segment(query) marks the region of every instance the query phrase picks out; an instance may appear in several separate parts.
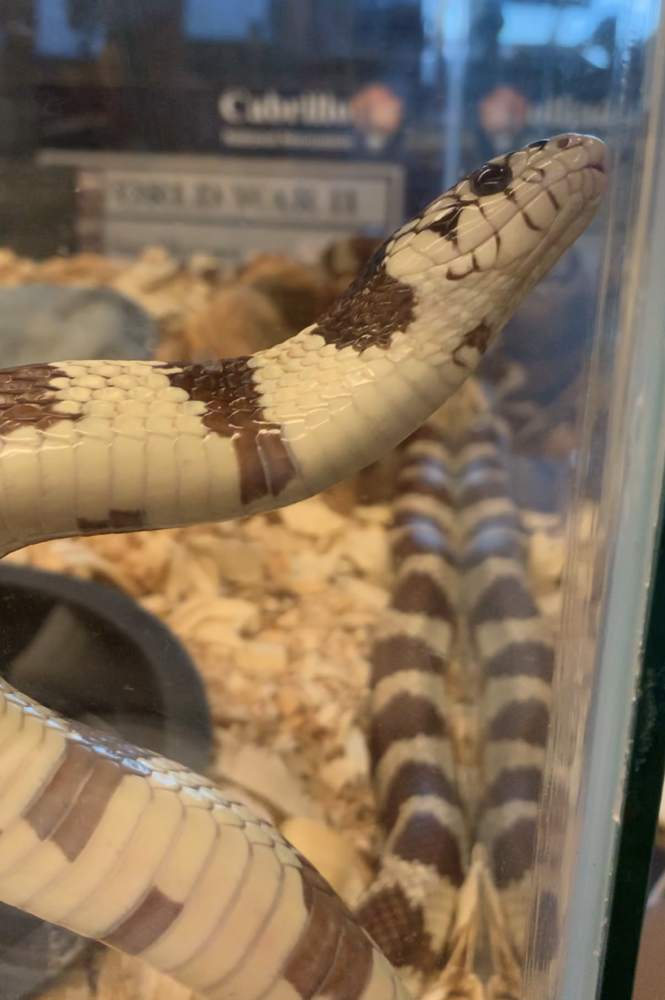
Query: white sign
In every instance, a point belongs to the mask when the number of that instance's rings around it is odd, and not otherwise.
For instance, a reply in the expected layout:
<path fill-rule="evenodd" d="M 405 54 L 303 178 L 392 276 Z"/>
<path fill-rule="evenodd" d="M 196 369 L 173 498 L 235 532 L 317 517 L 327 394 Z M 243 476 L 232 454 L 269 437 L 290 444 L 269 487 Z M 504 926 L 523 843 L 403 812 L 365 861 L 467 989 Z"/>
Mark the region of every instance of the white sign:
<path fill-rule="evenodd" d="M 108 217 L 130 216 L 135 220 L 137 213 L 147 218 L 169 216 L 174 220 L 203 221 L 209 224 L 228 222 L 333 225 L 362 225 L 381 228 L 385 223 L 388 212 L 387 200 L 389 193 L 386 184 L 372 180 L 324 180 L 313 177 L 273 178 L 267 170 L 265 176 L 214 176 L 207 174 L 152 173 L 109 170 L 106 174 L 106 212 Z"/>
<path fill-rule="evenodd" d="M 41 155 L 41 162 L 76 164 L 88 178 L 99 172 L 102 244 L 106 254 L 136 255 L 149 245 L 160 245 L 181 257 L 201 250 L 238 261 L 256 250 L 284 250 L 300 256 L 310 256 L 338 237 L 360 233 L 383 235 L 401 224 L 403 209 L 403 168 L 394 164 L 195 156 L 64 153 L 52 151 Z"/>

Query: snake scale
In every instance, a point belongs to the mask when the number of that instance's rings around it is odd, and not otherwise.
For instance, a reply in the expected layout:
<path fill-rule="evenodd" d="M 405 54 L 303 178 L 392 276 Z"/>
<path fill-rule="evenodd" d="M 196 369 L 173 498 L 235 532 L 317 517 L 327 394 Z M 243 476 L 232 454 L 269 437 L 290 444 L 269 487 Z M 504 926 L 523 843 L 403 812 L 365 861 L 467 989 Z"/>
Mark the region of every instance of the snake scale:
<path fill-rule="evenodd" d="M 28 366 L 0 372 L 0 553 L 46 538 L 162 527 L 234 517 L 300 500 L 363 468 L 418 428 L 467 377 L 520 301 L 588 225 L 604 190 L 604 146 L 595 138 L 570 134 L 535 143 L 492 161 L 470 174 L 389 238 L 361 274 L 317 322 L 279 346 L 249 357 L 194 363 L 80 361 Z M 272 828 L 242 806 L 224 801 L 209 781 L 154 755 L 61 719 L 3 683 L 0 692 L 0 899 L 144 959 L 206 997 L 240 1000 L 392 1000 L 409 994 L 392 966 L 315 869 Z M 433 907 L 448 922 L 466 848 L 454 836 L 457 806 L 440 766 L 425 791 L 426 815 L 416 805 L 405 820 L 402 805 L 413 797 L 409 789 L 409 740 L 420 740 L 423 761 L 437 741 L 447 753 L 442 714 L 425 706 L 424 732 L 393 743 L 391 697 L 422 703 L 435 696 L 438 653 L 423 665 L 422 688 L 404 693 L 378 687 L 386 731 L 372 736 L 380 807 L 402 875 L 431 875 L 420 918 L 426 931 Z M 418 578 L 433 618 L 420 624 L 446 641 L 456 622 L 426 569 Z M 423 863 L 416 858 L 423 835 L 432 853 Z M 406 622 L 410 594 L 394 612 Z M 424 952 L 438 950 L 437 931 Z M 501 557 L 518 562 L 513 550 Z"/>
<path fill-rule="evenodd" d="M 470 871 L 474 842 L 483 846 L 487 859 L 485 880 L 491 879 L 501 912 L 501 931 L 516 971 L 523 960 L 529 889 L 535 846 L 536 814 L 543 773 L 554 655 L 551 637 L 532 596 L 526 570 L 528 540 L 509 486 L 507 427 L 491 414 L 482 413 L 456 432 L 425 423 L 403 446 L 391 534 L 396 580 L 390 604 L 379 623 L 371 658 L 372 711 L 370 741 L 375 791 L 384 841 L 379 873 L 358 908 L 357 916 L 415 994 L 448 959 L 461 892 Z M 476 677 L 474 725 L 461 733 L 458 725 L 460 696 L 453 666 Z M 469 739 L 476 772 L 472 791 L 462 772 L 469 762 Z"/>

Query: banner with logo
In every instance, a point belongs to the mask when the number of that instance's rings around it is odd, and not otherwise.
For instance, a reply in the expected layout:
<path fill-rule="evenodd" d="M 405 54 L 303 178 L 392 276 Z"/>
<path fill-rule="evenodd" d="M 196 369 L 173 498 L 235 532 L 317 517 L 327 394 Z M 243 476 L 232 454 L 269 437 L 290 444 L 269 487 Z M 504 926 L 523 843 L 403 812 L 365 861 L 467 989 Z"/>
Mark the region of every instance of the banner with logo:
<path fill-rule="evenodd" d="M 284 94 L 273 88 L 257 93 L 245 87 L 228 87 L 223 90 L 218 101 L 220 120 L 219 142 L 223 148 L 299 152 L 383 155 L 389 149 L 400 132 L 404 114 L 404 101 L 385 84 L 368 84 L 345 100 L 329 90 L 306 90 L 290 95 Z"/>

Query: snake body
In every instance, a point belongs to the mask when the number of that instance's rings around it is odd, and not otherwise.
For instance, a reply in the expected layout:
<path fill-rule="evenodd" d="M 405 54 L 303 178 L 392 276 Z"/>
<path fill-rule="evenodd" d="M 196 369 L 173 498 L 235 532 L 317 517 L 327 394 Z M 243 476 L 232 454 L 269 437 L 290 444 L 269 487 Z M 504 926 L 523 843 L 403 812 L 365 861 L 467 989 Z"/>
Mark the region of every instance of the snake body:
<path fill-rule="evenodd" d="M 480 701 L 483 795 L 477 838 L 487 849 L 492 876 L 497 887 L 512 947 L 518 959 L 523 959 L 531 872 L 534 857 L 537 809 L 541 789 L 549 722 L 554 654 L 551 639 L 530 589 L 526 572 L 528 541 L 511 493 L 503 429 L 495 419 L 481 419 L 470 428 L 460 454 L 458 466 L 460 519 L 463 536 L 460 556 L 462 603 L 465 611 L 471 648 L 484 682 Z"/>
<path fill-rule="evenodd" d="M 238 516 L 302 499 L 365 466 L 417 428 L 465 379 L 518 303 L 590 222 L 603 192 L 603 145 L 591 137 L 569 135 L 534 144 L 483 165 L 391 236 L 360 276 L 318 322 L 281 345 L 256 355 L 202 364 L 82 361 L 22 367 L 0 372 L 0 553 L 46 538 L 169 526 Z M 0 693 L 0 899 L 143 958 L 206 997 L 240 1000 L 391 1000 L 408 994 L 389 963 L 320 876 L 273 828 L 220 796 L 211 783 L 172 763 L 58 718 L 3 683 Z"/>
<path fill-rule="evenodd" d="M 451 725 L 450 698 L 446 683 L 451 653 L 458 631 L 459 581 L 451 454 L 444 439 L 427 424 L 409 439 L 399 477 L 397 496 L 393 504 L 392 552 L 397 571 L 392 600 L 378 627 L 371 658 L 372 713 L 370 739 L 375 795 L 385 839 L 379 873 L 359 906 L 358 917 L 405 980 L 414 990 L 437 967 L 449 935 L 456 902 L 469 858 L 465 819 L 457 786 Z"/>
<path fill-rule="evenodd" d="M 379 622 L 371 658 L 372 711 L 370 741 L 375 793 L 384 840 L 378 871 L 356 914 L 413 992 L 418 993 L 449 956 L 465 881 L 470 875 L 475 843 L 482 845 L 501 914 L 502 933 L 516 970 L 523 960 L 538 803 L 543 775 L 554 653 L 550 637 L 533 598 L 526 573 L 527 537 L 511 492 L 506 459 L 508 428 L 485 412 L 456 434 L 426 423 L 405 443 L 393 508 L 392 547 L 396 578 L 391 602 Z M 455 663 L 475 677 L 480 686 L 472 732 L 460 731 L 455 722 Z M 470 795 L 462 774 L 465 741 L 475 735 L 476 793 Z"/>

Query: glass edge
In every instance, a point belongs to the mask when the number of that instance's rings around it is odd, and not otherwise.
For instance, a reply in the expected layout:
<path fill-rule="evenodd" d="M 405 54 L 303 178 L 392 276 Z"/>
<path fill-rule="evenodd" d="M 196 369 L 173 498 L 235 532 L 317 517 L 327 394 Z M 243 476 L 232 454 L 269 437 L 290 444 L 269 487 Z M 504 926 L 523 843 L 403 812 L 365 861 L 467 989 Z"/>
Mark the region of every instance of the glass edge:
<path fill-rule="evenodd" d="M 622 420 L 613 414 L 614 433 L 608 443 L 608 454 L 618 457 L 623 471 L 617 510 L 608 538 L 611 554 L 606 580 L 607 596 L 603 609 L 603 632 L 598 649 L 601 683 L 594 682 L 595 696 L 586 749 L 584 817 L 580 835 L 576 884 L 571 902 L 571 937 L 557 996 L 562 1000 L 596 996 L 601 1000 L 630 1000 L 638 948 L 654 825 L 659 803 L 662 769 L 657 766 L 661 751 L 653 708 L 661 708 L 656 691 L 659 678 L 655 665 L 658 633 L 647 633 L 653 650 L 648 664 L 645 658 L 646 629 L 651 629 L 650 610 L 657 615 L 655 572 L 659 572 L 659 531 L 663 486 L 665 409 L 663 405 L 665 298 L 662 282 L 661 253 L 665 248 L 665 168 L 661 153 L 664 141 L 665 26 L 661 21 L 648 92 L 651 97 L 641 183 L 639 213 L 631 248 L 618 326 L 633 347 Z M 653 797 L 640 814 L 641 830 L 635 832 L 635 797 L 649 792 Z M 641 768 L 650 754 L 653 758 L 646 777 Z"/>
<path fill-rule="evenodd" d="M 606 214 L 608 223 L 602 296 L 596 321 L 595 355 L 601 338 L 610 343 L 618 337 L 612 364 L 616 372 L 611 396 L 610 425 L 596 544 L 597 569 L 605 562 L 603 601 L 599 620 L 602 624 L 592 655 L 593 666 L 584 666 L 585 654 L 576 630 L 586 627 L 590 608 L 580 617 L 579 600 L 568 602 L 560 651 L 591 680 L 592 701 L 587 719 L 575 740 L 583 757 L 574 828 L 565 835 L 568 866 L 536 878 L 537 891 L 531 913 L 531 938 L 527 956 L 524 995 L 533 1000 L 577 1000 L 597 996 L 606 980 L 605 963 L 614 879 L 618 857 L 621 817 L 635 729 L 645 631 L 657 546 L 665 447 L 665 361 L 663 357 L 665 298 L 658 252 L 665 253 L 665 171 L 660 154 L 663 143 L 663 93 L 665 38 L 662 23 L 656 37 L 657 47 L 644 78 L 640 131 L 635 148 L 625 149 L 628 140 L 621 119 L 610 137 L 614 154 L 630 152 L 631 168 L 622 185 L 613 184 Z M 559 894 L 563 874 L 569 892 L 554 965 L 537 954 L 539 902 L 550 886 Z M 594 414 L 603 399 L 591 381 L 584 424 L 586 428 L 576 484 L 577 503 L 586 475 Z M 625 257 L 618 305 L 607 307 L 607 278 L 610 256 L 615 260 Z M 664 6 L 659 1 L 626 14 L 650 19 L 652 39 Z M 626 244 L 616 221 L 625 211 L 637 218 Z M 538 838 L 538 855 L 549 841 L 548 822 L 540 820 Z M 642 886 L 632 883 L 633 914 L 643 906 Z M 555 702 L 561 709 L 566 692 L 555 683 Z M 623 953 L 632 978 L 636 954 Z M 623 108 L 620 87 L 614 103 L 616 117 Z M 548 769 L 559 760 L 552 747 L 548 752 Z M 640 918 L 632 921 L 638 940 Z M 630 989 L 615 995 L 630 1000 Z M 565 578 L 570 579 L 571 551 Z M 588 620 L 589 636 L 597 630 Z"/>
<path fill-rule="evenodd" d="M 636 699 L 634 733 L 629 759 L 621 827 L 618 839 L 614 886 L 610 905 L 599 995 L 599 1000 L 630 1000 L 638 954 L 651 859 L 665 771 L 665 535 L 663 529 L 665 518 L 665 475 L 662 482 L 658 540 L 645 632 L 641 671 Z"/>

